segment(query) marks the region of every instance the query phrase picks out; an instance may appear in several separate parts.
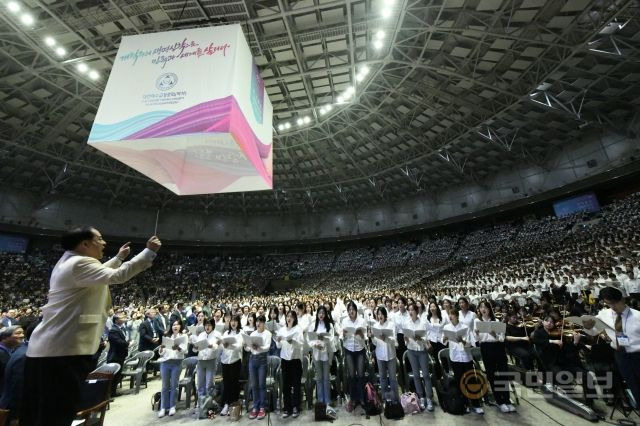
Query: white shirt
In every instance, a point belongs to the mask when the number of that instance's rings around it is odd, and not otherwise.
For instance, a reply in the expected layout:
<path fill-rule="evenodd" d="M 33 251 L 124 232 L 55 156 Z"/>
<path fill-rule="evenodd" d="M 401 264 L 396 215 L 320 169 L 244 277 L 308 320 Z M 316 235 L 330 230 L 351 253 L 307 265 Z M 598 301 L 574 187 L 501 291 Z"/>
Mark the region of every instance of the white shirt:
<path fill-rule="evenodd" d="M 482 343 L 485 342 L 503 342 L 505 338 L 505 334 L 497 334 L 497 338 L 493 336 L 489 333 L 481 332 L 477 333 L 476 334 L 476 342 Z M 479 318 L 475 320 L 478 321 L 484 321 L 483 319 Z M 487 320 L 488 323 L 492 320 Z"/>
<path fill-rule="evenodd" d="M 353 321 L 348 317 L 344 318 L 341 323 L 343 331 L 346 327 L 359 328 L 364 328 L 364 338 L 356 335 L 346 336 L 343 341 L 343 347 L 348 350 L 353 352 L 357 352 L 363 350 L 366 339 L 367 339 L 366 334 L 367 325 L 365 321 L 362 317 L 357 316 L 355 321 Z"/>
<path fill-rule="evenodd" d="M 627 307 L 622 313 L 621 317 L 622 323 L 622 332 L 629 338 L 629 346 L 626 347 L 626 352 L 640 352 L 640 311 Z M 606 328 L 605 331 L 607 335 L 611 340 L 611 347 L 616 350 L 618 345 L 615 330 L 615 322 L 617 315 L 612 309 L 608 308 L 607 309 L 603 309 L 598 313 L 597 317 L 611 327 L 612 329 Z M 596 329 L 588 329 L 584 328 L 585 332 L 591 335 L 596 335 L 601 331 Z"/>
<path fill-rule="evenodd" d="M 194 340 L 192 337 L 192 343 L 195 343 L 196 340 L 200 340 L 206 338 L 209 344 L 213 346 L 212 348 L 206 348 L 198 351 L 198 360 L 211 360 L 216 358 L 219 354 L 218 339 L 222 337 L 220 333 L 212 329 L 212 332 L 208 334 L 204 331 L 199 334 Z"/>
<path fill-rule="evenodd" d="M 279 329 L 276 336 L 276 347 L 280 348 L 280 358 L 286 360 L 292 360 L 297 359 L 302 360 L 303 352 L 303 345 L 304 343 L 302 329 L 298 326 L 289 329 L 285 327 Z M 278 337 L 282 338 L 278 341 Z M 291 339 L 291 342 L 287 341 Z"/>
<path fill-rule="evenodd" d="M 403 314 L 399 311 L 396 313 L 390 318 L 388 319 L 392 320 L 398 333 L 402 333 L 402 330 L 404 327 L 405 322 L 409 321 L 410 317 L 408 312 L 406 309 Z"/>
<path fill-rule="evenodd" d="M 627 279 L 624 283 L 624 287 L 627 292 L 627 294 L 636 293 L 640 293 L 640 279 L 635 278 L 633 279 Z"/>
<path fill-rule="evenodd" d="M 179 350 L 175 350 L 172 348 L 164 348 L 160 347 L 157 353 L 161 356 L 158 362 L 163 362 L 169 360 L 177 360 L 184 359 L 185 354 L 187 353 L 188 347 L 188 343 L 182 343 L 178 345 Z M 183 334 L 173 334 L 170 338 L 175 339 L 178 337 L 183 336 Z"/>
<path fill-rule="evenodd" d="M 309 314 L 305 314 L 299 317 L 298 318 L 298 326 L 302 329 L 300 330 L 304 330 L 308 329 L 309 325 L 311 324 L 312 320 L 311 316 Z"/>
<path fill-rule="evenodd" d="M 459 311 L 459 322 L 465 326 L 469 329 L 470 344 L 473 345 L 475 344 L 475 336 L 474 329 L 475 331 L 474 323 L 477 318 L 476 314 L 472 311 L 468 311 L 464 315 L 462 311 Z"/>
<path fill-rule="evenodd" d="M 449 341 L 448 343 L 450 351 L 449 350 L 450 360 L 454 362 L 468 362 L 472 361 L 472 356 L 467 352 L 463 343 Z M 468 327 L 460 321 L 455 327 L 452 323 L 446 324 L 442 329 L 452 331 L 457 331 L 463 328 Z M 465 337 L 464 335 L 463 337 L 469 346 L 470 343 L 470 333 L 469 328 Z"/>
<path fill-rule="evenodd" d="M 575 283 L 569 283 L 567 286 L 567 291 L 571 294 L 578 294 L 580 291 L 581 290 L 580 285 L 579 285 Z"/>
<path fill-rule="evenodd" d="M 271 344 L 271 340 L 272 336 L 271 332 L 265 329 L 261 334 L 258 330 L 253 331 L 249 336 L 258 336 L 262 337 L 263 342 L 262 346 L 259 346 L 257 350 L 251 347 L 247 347 L 247 351 L 249 349 L 252 355 L 258 355 L 269 351 Z"/>
<path fill-rule="evenodd" d="M 376 359 L 383 361 L 390 361 L 396 359 L 396 347 L 398 344 L 396 337 L 396 333 L 397 333 L 395 324 L 392 321 L 388 320 L 383 324 L 378 321 L 372 325 L 372 329 L 387 329 L 392 331 L 392 337 L 386 338 L 384 341 L 374 336 L 371 341 L 375 346 Z"/>
<path fill-rule="evenodd" d="M 426 330 L 426 322 L 418 318 L 414 321 L 410 318 L 404 323 L 404 328 L 411 330 Z M 418 351 L 425 351 L 425 347 L 426 343 L 425 341 L 416 341 L 415 339 L 409 338 L 407 345 L 407 349 Z"/>
<path fill-rule="evenodd" d="M 427 332 L 426 336 L 429 341 L 434 342 L 442 342 L 443 337 L 441 328 L 440 332 L 435 332 L 435 331 L 429 327 L 427 327 Z M 446 325 L 447 321 L 438 319 L 434 314 L 429 321 L 425 319 L 428 324 L 440 325 L 442 326 Z"/>
<path fill-rule="evenodd" d="M 242 359 L 242 339 L 241 332 L 237 333 L 234 331 L 230 333 L 228 329 L 223 335 L 223 337 L 233 336 L 236 337 L 235 343 L 231 344 L 225 349 L 222 345 L 222 350 L 220 356 L 220 361 L 224 364 L 232 364 Z"/>
<path fill-rule="evenodd" d="M 331 358 L 334 351 L 333 343 L 332 339 L 328 341 L 324 340 L 308 340 L 308 344 L 312 349 L 313 357 L 314 361 L 329 361 Z M 329 330 L 327 330 L 323 321 L 318 322 L 318 326 L 317 330 L 314 330 L 315 326 L 315 323 L 311 324 L 308 329 L 309 332 L 322 333 L 326 333 L 333 337 L 334 333 L 334 329 L 330 325 Z M 315 346 L 319 344 L 321 347 L 320 349 Z"/>

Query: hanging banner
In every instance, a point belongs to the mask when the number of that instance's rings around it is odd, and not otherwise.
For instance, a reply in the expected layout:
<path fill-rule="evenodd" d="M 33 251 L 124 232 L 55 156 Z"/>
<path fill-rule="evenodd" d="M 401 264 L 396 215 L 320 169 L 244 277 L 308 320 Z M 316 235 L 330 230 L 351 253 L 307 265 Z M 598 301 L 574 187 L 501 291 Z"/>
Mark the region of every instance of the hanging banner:
<path fill-rule="evenodd" d="M 124 163 L 179 195 L 208 194 L 272 189 L 272 106 L 240 25 L 229 25 L 123 37 L 87 143 L 95 148 Z"/>

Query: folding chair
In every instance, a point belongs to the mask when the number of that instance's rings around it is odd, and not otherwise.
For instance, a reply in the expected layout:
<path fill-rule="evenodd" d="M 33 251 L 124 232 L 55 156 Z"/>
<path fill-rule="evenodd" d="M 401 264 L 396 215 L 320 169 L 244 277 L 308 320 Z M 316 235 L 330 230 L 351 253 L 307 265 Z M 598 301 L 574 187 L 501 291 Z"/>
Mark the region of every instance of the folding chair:
<path fill-rule="evenodd" d="M 154 355 L 154 351 L 145 351 L 137 353 L 127 364 L 126 360 L 122 374 L 122 380 L 126 377 L 130 377 L 130 388 L 133 388 L 135 380 L 135 394 L 139 393 L 140 386 L 143 381 L 143 376 L 146 372 L 146 368 L 148 363 Z M 144 382 L 145 388 L 147 387 L 146 379 Z"/>
<path fill-rule="evenodd" d="M 185 372 L 183 378 L 179 380 L 178 395 L 178 403 L 181 399 L 182 389 L 185 389 L 186 403 L 185 408 L 189 409 L 192 396 L 194 396 L 197 402 L 196 377 L 196 370 L 198 359 L 197 357 L 189 357 L 182 360 L 182 368 Z"/>

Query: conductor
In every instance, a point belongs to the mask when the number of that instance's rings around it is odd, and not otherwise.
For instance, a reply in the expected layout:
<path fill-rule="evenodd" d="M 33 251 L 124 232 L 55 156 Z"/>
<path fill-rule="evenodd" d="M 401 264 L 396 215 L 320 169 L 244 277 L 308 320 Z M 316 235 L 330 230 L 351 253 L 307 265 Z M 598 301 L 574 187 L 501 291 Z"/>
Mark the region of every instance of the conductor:
<path fill-rule="evenodd" d="M 124 262 L 130 252 L 129 243 L 124 244 L 115 257 L 104 263 L 100 263 L 106 243 L 100 232 L 95 227 L 82 227 L 71 230 L 62 237 L 62 246 L 65 251 L 51 273 L 48 303 L 42 308 L 42 320 L 32 334 L 27 351 L 23 397 L 20 414 L 20 424 L 30 426 L 67 426 L 71 424 L 81 388 L 89 372 L 94 369 L 92 356 L 97 350 L 111 303 L 109 285 L 123 283 L 150 267 L 161 245 L 160 240 L 154 235 L 147 241 L 145 249 L 129 261 Z"/>

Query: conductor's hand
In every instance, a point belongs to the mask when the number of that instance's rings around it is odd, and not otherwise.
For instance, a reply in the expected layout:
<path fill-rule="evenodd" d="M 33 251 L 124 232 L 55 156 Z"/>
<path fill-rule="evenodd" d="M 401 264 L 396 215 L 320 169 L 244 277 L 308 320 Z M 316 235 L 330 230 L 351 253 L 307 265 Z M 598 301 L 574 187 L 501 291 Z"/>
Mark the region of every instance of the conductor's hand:
<path fill-rule="evenodd" d="M 125 260 L 129 255 L 131 251 L 131 250 L 130 246 L 129 248 L 130 242 L 127 242 L 120 248 L 118 253 L 117 256 L 119 258 L 122 260 Z"/>
<path fill-rule="evenodd" d="M 155 252 L 159 250 L 161 246 L 161 242 L 157 236 L 152 236 L 147 242 L 146 247 L 151 250 Z"/>

